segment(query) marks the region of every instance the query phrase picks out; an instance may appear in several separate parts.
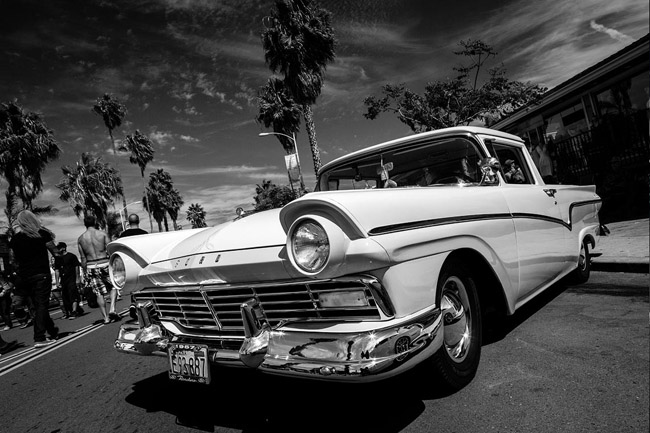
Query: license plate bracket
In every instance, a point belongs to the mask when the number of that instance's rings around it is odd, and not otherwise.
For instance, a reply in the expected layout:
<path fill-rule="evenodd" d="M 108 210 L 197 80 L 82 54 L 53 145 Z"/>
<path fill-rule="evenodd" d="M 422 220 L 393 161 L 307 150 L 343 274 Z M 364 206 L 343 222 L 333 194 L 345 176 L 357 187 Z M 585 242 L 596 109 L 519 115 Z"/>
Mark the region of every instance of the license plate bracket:
<path fill-rule="evenodd" d="M 169 371 L 169 378 L 173 380 L 196 383 L 209 384 L 211 380 L 208 352 L 208 348 L 206 345 L 190 344 L 183 344 L 171 343 L 168 348 Z"/>

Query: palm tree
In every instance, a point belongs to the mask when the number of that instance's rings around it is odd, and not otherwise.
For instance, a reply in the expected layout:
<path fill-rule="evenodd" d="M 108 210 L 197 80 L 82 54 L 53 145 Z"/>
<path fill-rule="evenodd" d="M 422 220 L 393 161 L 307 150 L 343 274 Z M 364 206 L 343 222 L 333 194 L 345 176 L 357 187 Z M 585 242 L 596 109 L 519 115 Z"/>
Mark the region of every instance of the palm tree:
<path fill-rule="evenodd" d="M 0 174 L 9 183 L 5 194 L 7 201 L 6 213 L 10 229 L 18 211 L 16 207 L 18 197 L 22 202 L 22 207 L 27 209 L 34 210 L 33 201 L 43 189 L 42 174 L 49 162 L 59 157 L 60 149 L 53 135 L 39 115 L 32 112 L 26 112 L 14 102 L 4 103 L 0 106 Z"/>
<path fill-rule="evenodd" d="M 111 240 L 117 239 L 123 230 L 122 216 L 120 212 L 108 211 L 107 218 L 106 231 L 108 235 Z"/>
<path fill-rule="evenodd" d="M 174 188 L 168 192 L 165 198 L 165 204 L 166 210 L 170 217 L 172 221 L 175 230 L 179 229 L 177 222 L 178 216 L 180 209 L 184 203 L 181 196 L 179 191 Z"/>
<path fill-rule="evenodd" d="M 261 211 L 276 208 L 281 208 L 298 197 L 295 192 L 287 186 L 278 186 L 274 184 L 269 180 L 263 180 L 261 185 L 259 184 L 256 185 L 256 194 L 254 197 L 256 211 Z"/>
<path fill-rule="evenodd" d="M 275 135 L 283 147 L 287 155 L 297 153 L 296 142 L 287 137 L 293 135 L 299 131 L 301 111 L 299 107 L 287 92 L 283 81 L 276 78 L 270 78 L 265 86 L 260 89 L 258 96 L 258 104 L 259 110 L 256 120 L 267 128 L 272 126 L 274 132 L 285 135 Z M 300 165 L 298 165 L 298 169 L 300 182 L 300 187 L 303 192 L 305 188 Z M 293 188 L 293 182 L 289 173 L 289 182 Z"/>
<path fill-rule="evenodd" d="M 82 153 L 80 161 L 77 162 L 75 167 L 67 166 L 62 166 L 63 180 L 55 186 L 61 190 L 60 199 L 68 202 L 76 216 L 91 214 L 95 216 L 100 227 L 106 227 L 108 214 L 108 206 L 113 204 L 113 198 L 122 195 L 123 191 L 122 181 L 117 170 L 106 163 L 102 162 L 100 157 L 93 157 L 86 153 Z"/>
<path fill-rule="evenodd" d="M 207 227 L 206 220 L 205 222 L 206 215 L 205 211 L 201 205 L 197 203 L 198 204 L 191 204 L 186 212 L 187 214 L 187 220 L 190 221 L 192 228 L 200 228 Z"/>
<path fill-rule="evenodd" d="M 127 135 L 125 143 L 119 149 L 130 152 L 130 162 L 139 166 L 141 173 L 143 185 L 146 209 L 150 208 L 147 203 L 148 197 L 146 193 L 146 187 L 144 174 L 147 164 L 153 160 L 154 152 L 152 141 L 147 137 L 141 134 L 139 130 L 136 130 L 134 135 Z M 150 231 L 153 232 L 153 224 L 151 212 L 148 212 L 150 224 Z"/>
<path fill-rule="evenodd" d="M 284 83 L 291 96 L 302 108 L 310 144 L 316 174 L 321 166 L 320 153 L 317 143 L 311 106 L 320 94 L 323 83 L 323 74 L 327 64 L 333 60 L 335 55 L 334 51 L 335 41 L 329 12 L 311 4 L 310 0 L 276 0 L 276 8 L 265 22 L 266 28 L 262 34 L 262 40 L 266 62 L 274 73 L 279 72 L 284 75 Z"/>
<path fill-rule="evenodd" d="M 145 195 L 143 198 L 143 205 L 146 211 L 151 214 L 158 225 L 158 231 L 161 232 L 163 231 L 162 226 L 162 222 L 165 215 L 164 207 L 155 189 L 153 189 L 151 184 L 152 180 L 150 177 L 150 182 L 145 191 Z"/>
<path fill-rule="evenodd" d="M 113 134 L 113 130 L 121 125 L 122 121 L 127 113 L 127 109 L 119 100 L 112 98 L 109 94 L 105 93 L 102 97 L 97 99 L 95 104 L 92 109 L 94 113 L 102 117 L 104 124 L 108 130 L 115 157 L 116 168 L 119 172 L 119 168 L 117 156 L 117 150 Z M 126 207 L 127 205 L 125 195 L 122 195 L 124 208 L 123 209 L 126 214 L 127 211 Z"/>
<path fill-rule="evenodd" d="M 180 193 L 173 186 L 171 175 L 162 169 L 158 170 L 150 174 L 149 181 L 146 192 L 146 196 L 149 204 L 145 200 L 145 206 L 149 206 L 147 210 L 151 212 L 154 218 L 158 223 L 159 231 L 162 231 L 162 223 L 164 223 L 165 231 L 169 231 L 167 216 L 168 213 L 172 221 L 175 229 L 177 229 L 176 220 L 177 220 L 179 211 L 183 203 Z"/>

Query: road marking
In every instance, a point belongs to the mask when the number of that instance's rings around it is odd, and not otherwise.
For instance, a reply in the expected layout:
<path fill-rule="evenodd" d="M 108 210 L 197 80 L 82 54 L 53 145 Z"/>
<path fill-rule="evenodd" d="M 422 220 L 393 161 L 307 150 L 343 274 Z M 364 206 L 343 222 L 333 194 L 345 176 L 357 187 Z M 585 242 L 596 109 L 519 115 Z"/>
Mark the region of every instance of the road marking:
<path fill-rule="evenodd" d="M 45 355 L 74 341 L 104 326 L 102 323 L 85 326 L 60 339 L 55 343 L 49 346 L 38 348 L 31 346 L 20 352 L 6 356 L 4 355 L 0 356 L 0 363 L 9 362 L 18 358 L 18 360 L 5 366 L 0 367 L 0 377 L 11 372 L 20 367 L 38 359 Z M 118 313 L 122 317 L 128 313 L 128 309 Z"/>

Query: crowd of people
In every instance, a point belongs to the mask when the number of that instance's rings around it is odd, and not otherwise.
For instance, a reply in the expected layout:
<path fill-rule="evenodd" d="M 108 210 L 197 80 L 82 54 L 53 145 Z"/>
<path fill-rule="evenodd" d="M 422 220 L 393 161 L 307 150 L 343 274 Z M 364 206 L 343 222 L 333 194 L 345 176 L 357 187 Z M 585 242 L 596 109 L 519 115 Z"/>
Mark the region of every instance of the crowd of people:
<path fill-rule="evenodd" d="M 19 323 L 20 328 L 26 328 L 33 325 L 34 346 L 38 348 L 54 344 L 59 336 L 59 329 L 51 318 L 49 309 L 52 298 L 58 303 L 62 313 L 62 318 L 72 320 L 85 314 L 82 304 L 84 299 L 88 306 L 99 308 L 102 318 L 99 322 L 106 324 L 122 320 L 115 307 L 120 293 L 109 280 L 107 245 L 111 241 L 106 233 L 98 229 L 96 218 L 90 214 L 84 218 L 85 230 L 78 239 L 79 257 L 67 250 L 67 245 L 63 242 L 56 243 L 55 234 L 41 224 L 37 216 L 29 210 L 22 210 L 16 218 L 16 230 L 9 242 L 12 271 L 0 272 L 0 317 L 4 323 L 3 332 L 13 328 L 13 318 Z M 133 213 L 129 218 L 129 228 L 123 231 L 120 237 L 146 234 L 147 232 L 139 228 L 139 217 Z M 0 355 L 17 347 L 17 340 L 5 341 L 0 334 Z"/>

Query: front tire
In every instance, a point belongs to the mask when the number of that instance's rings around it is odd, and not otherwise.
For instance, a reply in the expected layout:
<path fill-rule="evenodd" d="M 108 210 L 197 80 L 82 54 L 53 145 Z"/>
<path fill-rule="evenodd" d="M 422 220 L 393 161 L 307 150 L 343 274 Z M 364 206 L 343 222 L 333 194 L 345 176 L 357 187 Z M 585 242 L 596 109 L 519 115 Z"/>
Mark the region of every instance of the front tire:
<path fill-rule="evenodd" d="M 461 389 L 471 381 L 475 375 L 479 365 L 482 340 L 482 333 L 481 312 L 474 278 L 466 265 L 458 260 L 452 260 L 444 265 L 438 281 L 437 292 L 437 301 L 441 309 L 442 319 L 443 345 L 432 357 L 434 371 L 445 387 L 454 390 Z"/>

